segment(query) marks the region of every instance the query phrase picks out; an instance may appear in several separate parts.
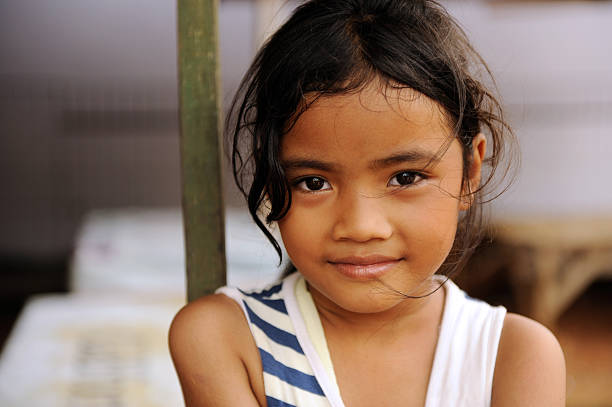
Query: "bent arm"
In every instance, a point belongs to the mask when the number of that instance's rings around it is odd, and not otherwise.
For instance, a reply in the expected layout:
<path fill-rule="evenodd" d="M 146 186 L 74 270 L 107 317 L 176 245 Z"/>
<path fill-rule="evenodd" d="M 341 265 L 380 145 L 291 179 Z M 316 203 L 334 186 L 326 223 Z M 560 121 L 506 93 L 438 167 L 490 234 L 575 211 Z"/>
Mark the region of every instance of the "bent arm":
<path fill-rule="evenodd" d="M 566 376 L 564 356 L 558 341 L 548 329 L 533 320 L 514 314 L 507 314 L 500 341 L 494 376 L 491 407 L 519 406 L 523 407 L 534 406 L 560 407 L 565 405 L 565 394 Z"/>
<path fill-rule="evenodd" d="M 169 337 L 170 352 L 178 375 L 187 407 L 230 407 L 238 406 L 253 407 L 264 406 L 263 393 L 263 383 L 258 383 L 256 368 L 257 364 L 261 365 L 245 318 L 237 303 L 223 295 L 214 295 L 199 299 L 185 306 L 175 317 L 170 328 Z"/>

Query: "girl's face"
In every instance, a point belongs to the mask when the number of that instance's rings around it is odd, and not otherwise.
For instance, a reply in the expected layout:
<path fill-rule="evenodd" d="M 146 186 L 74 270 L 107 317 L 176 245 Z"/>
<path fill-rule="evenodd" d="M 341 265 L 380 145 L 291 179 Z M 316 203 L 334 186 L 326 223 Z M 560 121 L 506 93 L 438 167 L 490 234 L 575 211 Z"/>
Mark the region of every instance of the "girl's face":
<path fill-rule="evenodd" d="M 411 90 L 388 90 L 383 93 L 374 83 L 358 93 L 319 98 L 298 120 L 296 124 L 282 140 L 281 161 L 292 189 L 292 204 L 286 216 L 278 222 L 283 241 L 291 260 L 308 282 L 315 301 L 322 300 L 352 312 L 371 313 L 390 309 L 404 300 L 394 289 L 411 296 L 423 295 L 431 290 L 430 278 L 443 263 L 453 244 L 460 210 L 467 208 L 467 204 L 460 198 L 463 169 L 462 148 L 457 140 L 453 138 L 439 106 L 430 99 Z M 479 181 L 481 160 L 484 153 L 484 137 L 475 138 L 474 159 L 470 173 L 475 183 Z"/>

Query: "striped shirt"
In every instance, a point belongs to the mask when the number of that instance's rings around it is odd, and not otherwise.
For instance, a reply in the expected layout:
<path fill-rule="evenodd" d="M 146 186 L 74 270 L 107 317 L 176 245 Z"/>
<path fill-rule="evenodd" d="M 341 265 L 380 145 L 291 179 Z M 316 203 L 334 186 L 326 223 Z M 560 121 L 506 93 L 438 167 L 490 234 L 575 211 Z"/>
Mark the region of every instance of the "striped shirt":
<path fill-rule="evenodd" d="M 322 327 L 315 308 L 299 301 L 296 291 L 303 279 L 299 273 L 295 273 L 262 290 L 244 291 L 230 287 L 223 287 L 216 291 L 222 293 L 235 300 L 243 310 L 261 356 L 267 407 L 344 407 L 333 371 Z M 500 334 L 506 312 L 503 307 L 492 307 L 481 301 L 472 299 L 449 280 L 445 285 L 446 296 L 442 321 L 427 393 L 426 407 L 466 406 L 473 407 L 490 405 L 492 381 Z M 306 319 L 304 313 L 314 313 L 314 319 L 310 314 Z M 312 305 L 312 299 L 307 296 Z"/>

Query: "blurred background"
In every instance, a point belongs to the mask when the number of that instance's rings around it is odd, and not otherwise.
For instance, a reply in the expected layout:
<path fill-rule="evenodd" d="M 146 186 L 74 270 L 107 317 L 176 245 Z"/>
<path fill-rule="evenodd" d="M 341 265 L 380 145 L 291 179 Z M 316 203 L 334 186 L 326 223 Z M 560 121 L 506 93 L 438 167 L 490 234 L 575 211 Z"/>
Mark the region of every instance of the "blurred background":
<path fill-rule="evenodd" d="M 53 0 L 0 0 L 0 347 L 0 405 L 7 406 L 103 405 L 104 400 L 119 405 L 180 405 L 180 391 L 166 352 L 165 337 L 170 319 L 184 301 L 184 263 L 181 223 L 175 2 L 156 0 Z M 612 283 L 612 61 L 612 1 L 559 1 L 449 0 L 443 2 L 461 24 L 494 73 L 502 100 L 522 148 L 522 168 L 512 187 L 493 204 L 490 236 L 459 281 L 469 292 L 540 320 L 556 332 L 565 350 L 568 366 L 568 406 L 612 406 Z M 224 107 L 227 107 L 258 46 L 298 3 L 273 0 L 222 0 L 219 7 L 219 40 Z M 277 275 L 277 257 L 250 222 L 228 171 L 225 182 L 229 283 L 254 286 Z"/>

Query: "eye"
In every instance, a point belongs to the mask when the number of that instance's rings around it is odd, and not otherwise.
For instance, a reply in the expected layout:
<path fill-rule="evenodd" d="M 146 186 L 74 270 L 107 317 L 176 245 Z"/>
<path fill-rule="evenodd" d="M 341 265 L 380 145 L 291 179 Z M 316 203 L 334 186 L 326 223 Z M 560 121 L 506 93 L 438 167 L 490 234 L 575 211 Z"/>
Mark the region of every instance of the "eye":
<path fill-rule="evenodd" d="M 331 189 L 329 182 L 324 179 L 320 177 L 314 177 L 310 177 L 302 178 L 294 184 L 298 189 L 308 192 L 313 192 Z"/>
<path fill-rule="evenodd" d="M 390 180 L 388 184 L 390 186 L 407 186 L 412 185 L 424 179 L 424 175 L 413 171 L 403 171 L 394 175 Z"/>

